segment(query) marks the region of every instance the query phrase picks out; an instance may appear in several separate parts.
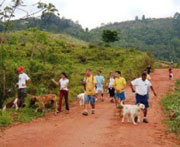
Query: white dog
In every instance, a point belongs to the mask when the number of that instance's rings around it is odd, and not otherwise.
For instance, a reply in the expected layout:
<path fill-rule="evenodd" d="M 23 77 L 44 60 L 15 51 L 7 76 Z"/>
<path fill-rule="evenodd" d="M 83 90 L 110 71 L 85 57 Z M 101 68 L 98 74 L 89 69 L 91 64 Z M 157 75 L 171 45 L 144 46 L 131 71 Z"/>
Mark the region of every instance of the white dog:
<path fill-rule="evenodd" d="M 130 122 L 129 117 L 131 117 L 133 124 L 136 125 L 137 123 L 135 121 L 135 117 L 136 117 L 139 119 L 136 121 L 140 122 L 140 111 L 143 109 L 145 109 L 145 105 L 144 104 L 130 105 L 126 105 L 122 103 L 124 102 L 121 102 L 121 106 L 124 108 L 122 108 L 123 112 L 123 115 L 122 122 L 124 122 L 125 116 L 128 115 L 128 122 Z"/>
<path fill-rule="evenodd" d="M 79 99 L 80 105 L 81 106 L 85 104 L 84 102 L 85 100 L 85 93 L 82 93 L 78 95 L 77 98 Z"/>

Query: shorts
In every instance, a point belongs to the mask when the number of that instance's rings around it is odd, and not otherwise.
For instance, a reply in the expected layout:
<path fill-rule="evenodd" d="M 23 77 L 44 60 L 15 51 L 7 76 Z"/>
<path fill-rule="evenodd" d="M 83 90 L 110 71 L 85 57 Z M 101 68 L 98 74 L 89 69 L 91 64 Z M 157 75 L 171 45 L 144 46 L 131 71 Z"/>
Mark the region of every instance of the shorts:
<path fill-rule="evenodd" d="M 144 104 L 147 109 L 149 107 L 148 96 L 146 95 L 142 95 L 136 94 L 136 104 L 140 103 Z"/>
<path fill-rule="evenodd" d="M 95 105 L 96 99 L 97 98 L 93 95 L 89 95 L 85 94 L 85 104 L 89 104 L 90 102 L 91 106 Z"/>
<path fill-rule="evenodd" d="M 122 93 L 115 93 L 115 98 L 118 99 L 125 100 L 125 92 L 120 92 Z"/>
<path fill-rule="evenodd" d="M 104 92 L 103 88 L 99 87 L 97 88 L 96 89 L 96 93 L 99 94 L 100 93 L 104 93 Z"/>
<path fill-rule="evenodd" d="M 113 88 L 109 88 L 109 91 L 110 97 L 114 97 L 115 95 L 115 89 Z"/>

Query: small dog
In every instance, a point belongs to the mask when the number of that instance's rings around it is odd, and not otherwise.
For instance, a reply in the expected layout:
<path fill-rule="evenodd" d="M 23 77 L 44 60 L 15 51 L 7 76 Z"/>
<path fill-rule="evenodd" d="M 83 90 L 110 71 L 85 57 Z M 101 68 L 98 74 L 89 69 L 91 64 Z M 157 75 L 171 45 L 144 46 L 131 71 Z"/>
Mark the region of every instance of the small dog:
<path fill-rule="evenodd" d="M 3 111 L 5 111 L 7 109 L 15 107 L 16 112 L 19 108 L 20 106 L 20 100 L 17 98 L 16 98 L 14 99 L 3 107 Z"/>
<path fill-rule="evenodd" d="M 31 99 L 30 104 L 32 106 L 36 103 L 34 102 L 39 102 L 42 108 L 43 108 L 43 113 L 45 109 L 45 105 L 50 102 L 52 103 L 50 104 L 55 103 L 55 108 L 57 112 L 57 98 L 55 94 L 47 94 L 49 95 L 40 96 L 36 96 Z M 36 112 L 41 108 L 39 107 L 37 108 L 36 108 L 35 112 Z"/>
<path fill-rule="evenodd" d="M 126 105 L 122 103 L 124 102 L 121 102 L 121 106 L 123 107 L 122 110 L 123 108 L 123 113 L 122 122 L 124 123 L 125 116 L 128 115 L 128 122 L 130 122 L 129 117 L 131 117 L 133 124 L 136 125 L 137 123 L 135 121 L 135 117 L 139 118 L 138 119 L 138 122 L 140 122 L 140 110 L 141 110 L 145 109 L 145 105 L 144 104 L 130 105 Z"/>
<path fill-rule="evenodd" d="M 79 100 L 80 106 L 84 105 L 85 103 L 84 104 L 85 98 L 85 93 L 82 93 L 77 96 L 77 97 Z"/>

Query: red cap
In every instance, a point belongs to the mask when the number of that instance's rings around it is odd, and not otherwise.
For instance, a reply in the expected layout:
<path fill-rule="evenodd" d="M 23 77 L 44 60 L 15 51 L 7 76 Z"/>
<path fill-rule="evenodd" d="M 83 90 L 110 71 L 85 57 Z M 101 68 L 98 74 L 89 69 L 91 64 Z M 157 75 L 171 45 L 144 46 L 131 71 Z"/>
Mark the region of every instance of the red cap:
<path fill-rule="evenodd" d="M 24 71 L 24 67 L 22 66 L 21 66 L 16 70 L 19 72 L 23 72 Z"/>

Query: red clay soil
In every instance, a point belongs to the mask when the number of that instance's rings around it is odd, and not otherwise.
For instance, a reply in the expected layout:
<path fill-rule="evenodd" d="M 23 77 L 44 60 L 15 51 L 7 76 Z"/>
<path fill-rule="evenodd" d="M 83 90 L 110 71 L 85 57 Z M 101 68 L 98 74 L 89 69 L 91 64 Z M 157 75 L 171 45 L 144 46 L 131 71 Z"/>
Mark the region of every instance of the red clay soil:
<path fill-rule="evenodd" d="M 84 109 L 77 104 L 72 107 L 70 114 L 63 113 L 56 116 L 52 114 L 48 114 L 46 117 L 35 120 L 33 122 L 16 125 L 6 129 L 2 132 L 0 132 L 0 146 L 3 147 L 121 147 L 119 146 L 128 147 L 174 147 L 179 146 L 174 134 L 167 134 L 167 126 L 163 125 L 162 121 L 166 118 L 163 113 L 160 104 L 161 99 L 168 91 L 173 89 L 173 85 L 176 79 L 180 78 L 180 70 L 174 70 L 175 77 L 173 81 L 169 81 L 168 76 L 168 69 L 161 69 L 155 71 L 152 75 L 152 82 L 159 97 L 155 97 L 151 94 L 150 102 L 150 106 L 148 116 L 149 124 L 145 124 L 141 123 L 135 126 L 131 123 L 126 122 L 122 125 L 120 118 L 115 115 L 117 110 L 115 108 L 114 104 L 108 102 L 110 101 L 106 98 L 105 102 L 98 102 L 95 115 L 82 116 L 81 112 Z M 127 99 L 126 103 L 135 104 L 135 95 L 131 92 L 129 86 L 126 90 Z"/>

